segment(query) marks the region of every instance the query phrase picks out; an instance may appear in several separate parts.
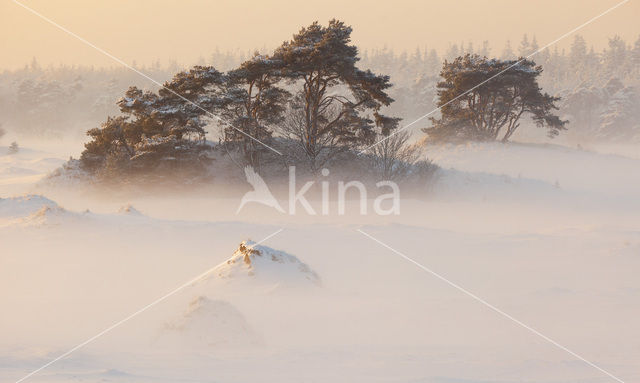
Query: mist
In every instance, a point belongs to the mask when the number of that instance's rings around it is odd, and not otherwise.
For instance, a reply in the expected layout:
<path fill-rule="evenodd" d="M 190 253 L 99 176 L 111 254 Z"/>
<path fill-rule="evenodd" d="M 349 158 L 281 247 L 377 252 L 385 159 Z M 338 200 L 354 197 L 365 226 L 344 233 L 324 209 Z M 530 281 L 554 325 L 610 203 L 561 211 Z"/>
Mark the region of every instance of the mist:
<path fill-rule="evenodd" d="M 550 31 L 532 25 L 526 36 L 515 27 L 505 34 L 491 24 L 464 31 L 468 39 L 420 38 L 416 50 L 397 40 L 406 31 L 388 35 L 395 43 L 383 47 L 365 22 L 342 24 L 305 11 L 280 39 L 282 24 L 243 48 L 214 49 L 205 41 L 182 62 L 165 57 L 151 61 L 152 49 L 141 52 L 134 71 L 85 58 L 50 66 L 57 58 L 46 48 L 23 66 L 6 59 L 0 82 L 0 379 L 11 382 L 441 382 L 631 382 L 640 378 L 640 327 L 635 319 L 640 313 L 640 156 L 639 31 L 625 23 L 631 11 L 621 6 L 589 30 L 579 31 L 556 45 L 540 50 Z M 510 79 L 523 75 L 537 98 L 512 114 L 514 135 L 479 136 L 474 98 L 468 97 L 448 108 L 447 92 L 471 74 L 481 79 L 499 70 L 477 65 L 503 65 Z M 315 81 L 340 62 L 324 93 L 310 93 L 300 62 L 321 66 Z M 348 37 L 332 45 L 294 38 L 276 48 L 279 42 L 305 33 Z M 217 35 L 221 48 L 246 44 L 242 37 Z M 497 100 L 524 96 L 496 86 Z M 108 13 L 125 12 L 130 6 L 113 4 Z M 499 112 L 513 105 L 493 100 Z M 569 12 L 545 10 L 556 19 Z M 165 85 L 159 86 L 140 76 L 136 70 Z M 315 55 L 327 55 L 325 60 L 303 61 Z M 504 16 L 518 17 L 514 10 L 504 9 Z M 168 52 L 181 52 L 168 40 Z M 521 67 L 528 55 L 536 63 Z M 214 5 L 196 4 L 213 12 Z M 378 11 L 362 10 L 373 18 Z"/>

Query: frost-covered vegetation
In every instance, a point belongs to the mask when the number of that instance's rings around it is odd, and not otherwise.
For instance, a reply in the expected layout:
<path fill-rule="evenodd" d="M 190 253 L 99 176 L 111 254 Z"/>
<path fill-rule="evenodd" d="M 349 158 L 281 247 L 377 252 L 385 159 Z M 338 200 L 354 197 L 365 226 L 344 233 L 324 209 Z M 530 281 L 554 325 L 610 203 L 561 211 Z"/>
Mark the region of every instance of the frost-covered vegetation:
<path fill-rule="evenodd" d="M 627 133 L 637 138 L 637 127 L 626 123 L 626 116 L 637 116 L 639 99 L 638 90 L 640 75 L 640 38 L 634 42 L 625 41 L 617 36 L 610 37 L 608 47 L 596 52 L 581 35 L 576 35 L 569 49 L 561 49 L 554 46 L 541 51 L 531 58 L 544 69 L 539 79 L 540 86 L 551 95 L 562 97 L 559 114 L 572 122 L 572 128 L 568 135 L 582 140 L 601 139 L 625 139 Z M 0 121 L 5 129 L 21 135 L 62 136 L 70 134 L 83 135 L 89 127 L 98 125 L 108 116 L 118 112 L 116 102 L 132 84 L 152 90 L 158 88 L 130 70 L 122 67 L 104 68 L 66 65 L 43 67 L 35 59 L 22 69 L 0 72 Z M 436 89 L 443 60 L 451 60 L 468 53 L 503 59 L 512 59 L 530 54 L 539 49 L 537 39 L 524 37 L 515 50 L 510 44 L 504 48 L 494 47 L 487 40 L 480 47 L 462 43 L 453 43 L 444 53 L 428 47 L 429 41 L 425 41 L 425 46 L 416 48 L 414 52 L 396 52 L 390 48 L 374 49 L 360 49 L 359 66 L 391 76 L 394 86 L 389 89 L 389 95 L 396 100 L 389 108 L 389 114 L 400 117 L 405 121 L 413 121 L 436 107 Z M 196 64 L 202 66 L 211 65 L 221 71 L 232 70 L 251 57 L 253 52 L 216 50 L 207 57 L 203 56 Z M 150 65 L 133 65 L 158 81 L 170 80 L 174 74 L 186 68 L 185 64 L 174 61 L 162 63 L 158 61 Z"/>
<path fill-rule="evenodd" d="M 536 40 L 525 36 L 515 51 L 509 42 L 499 53 L 485 41 L 479 49 L 470 44 L 452 44 L 445 53 L 418 47 L 413 54 L 397 54 L 388 49 L 360 50 L 350 44 L 351 28 L 335 20 L 325 27 L 316 22 L 270 53 L 217 52 L 190 69 L 182 69 L 175 61 L 163 67 L 159 62 L 139 69 L 158 80 L 167 79 L 166 88 L 150 87 L 127 68 L 101 69 L 82 67 L 40 67 L 35 59 L 25 69 L 0 73 L 0 110 L 4 127 L 11 137 L 45 136 L 78 137 L 88 131 L 90 139 L 80 160 L 72 160 L 62 171 L 73 169 L 74 174 L 109 179 L 116 173 L 121 180 L 143 180 L 177 174 L 191 181 L 210 179 L 222 169 L 242 169 L 247 163 L 263 174 L 280 172 L 290 165 L 297 165 L 313 175 L 321 167 L 347 163 L 352 172 L 391 180 L 426 168 L 429 175 L 435 169 L 412 143 L 416 136 L 400 135 L 358 157 L 356 153 L 396 129 L 451 100 L 467 83 L 471 85 L 488 78 L 473 73 L 442 97 L 448 69 L 466 57 L 494 57 L 494 72 L 540 49 Z M 513 139 L 512 134 L 528 136 L 535 124 L 547 126 L 552 136 L 568 127 L 561 140 L 584 145 L 593 142 L 633 142 L 640 139 L 638 81 L 640 70 L 640 39 L 630 46 L 616 35 L 602 52 L 596 52 L 577 34 L 569 50 L 544 49 L 527 62 L 533 83 L 529 89 L 539 88 L 536 103 L 521 103 L 526 112 L 511 108 L 502 124 L 473 123 L 473 118 L 464 115 L 462 139 Z M 448 117 L 439 112 L 415 125 L 437 136 L 460 136 L 460 130 L 442 129 L 444 119 L 459 119 L 459 111 Z M 520 77 L 514 83 L 523 84 Z"/>
<path fill-rule="evenodd" d="M 501 139 L 504 143 L 513 135 L 520 126 L 524 116 L 529 115 L 538 127 L 547 127 L 548 137 L 555 137 L 564 129 L 567 121 L 563 121 L 554 113 L 557 108 L 556 103 L 560 98 L 543 93 L 538 84 L 537 78 L 542 72 L 542 67 L 536 65 L 533 61 L 524 59 L 514 60 L 487 59 L 478 55 L 467 54 L 449 62 L 445 61 L 441 74 L 443 81 L 438 83 L 438 106 L 441 112 L 441 118 L 431 117 L 432 126 L 423 130 L 431 140 L 446 141 L 483 141 Z"/>
<path fill-rule="evenodd" d="M 535 37 L 501 50 L 454 43 L 446 53 L 422 48 L 410 54 L 358 49 L 349 41 L 350 27 L 337 21 L 307 26 L 281 46 L 254 54 L 216 54 L 191 65 L 135 67 L 167 86 L 157 88 L 129 69 L 41 68 L 35 61 L 26 69 L 0 74 L 0 165 L 0 381 L 53 383 L 326 382 L 408 383 L 549 382 L 613 382 L 604 370 L 626 382 L 639 381 L 640 339 L 640 310 L 640 140 L 638 136 L 638 49 L 614 37 L 603 52 L 588 51 L 586 42 L 577 36 L 570 51 L 547 50 L 517 65 L 503 77 L 404 130 L 400 129 L 537 49 Z M 240 40 L 238 27 L 223 36 L 188 30 L 190 46 L 206 51 L 219 39 Z M 225 17 L 256 37 L 265 30 L 258 22 L 224 13 Z M 170 29 L 153 9 L 151 34 Z M 218 7 L 202 15 L 207 23 L 220 13 Z M 470 26 L 481 35 L 482 14 Z M 41 41 L 58 48 L 53 37 Z M 356 11 L 371 19 L 363 6 Z M 168 48 L 176 40 L 160 40 Z"/>
<path fill-rule="evenodd" d="M 178 73 L 156 92 L 130 87 L 117 102 L 121 115 L 108 118 L 100 127 L 88 131 L 91 140 L 86 144 L 79 161 L 71 160 L 68 167 L 85 172 L 87 177 L 103 181 L 154 181 L 167 179 L 193 182 L 205 180 L 221 173 L 217 163 L 231 162 L 241 169 L 248 165 L 264 174 L 287 172 L 291 165 L 304 169 L 309 176 L 315 176 L 323 168 L 338 164 L 348 164 L 353 173 L 361 176 L 367 173 L 378 179 L 398 179 L 411 173 L 431 177 L 436 166 L 409 154 L 407 140 L 393 140 L 394 145 L 386 146 L 381 162 L 377 152 L 360 156 L 360 151 L 391 134 L 398 126 L 400 118 L 386 116 L 381 111 L 394 101 L 387 92 L 391 86 L 390 77 L 358 68 L 358 49 L 350 43 L 352 28 L 334 19 L 325 27 L 316 22 L 303 29 L 269 55 L 256 54 L 236 68 L 224 73 L 211 66 L 197 66 Z M 207 140 L 206 126 L 219 130 L 218 143 Z"/>

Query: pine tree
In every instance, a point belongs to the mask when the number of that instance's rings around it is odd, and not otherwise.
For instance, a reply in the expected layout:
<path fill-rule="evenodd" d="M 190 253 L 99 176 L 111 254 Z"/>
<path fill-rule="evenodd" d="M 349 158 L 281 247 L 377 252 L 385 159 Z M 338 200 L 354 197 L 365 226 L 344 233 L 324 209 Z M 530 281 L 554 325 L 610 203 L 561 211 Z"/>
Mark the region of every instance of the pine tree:
<path fill-rule="evenodd" d="M 560 99 L 541 92 L 536 79 L 542 73 L 542 69 L 529 59 L 524 61 L 488 59 L 475 55 L 466 55 L 451 62 L 445 62 L 441 74 L 443 80 L 438 85 L 438 105 L 441 109 L 441 118 L 431 118 L 432 126 L 424 130 L 432 140 L 455 141 L 478 140 L 482 141 L 499 139 L 506 142 L 519 127 L 521 117 L 526 114 L 530 115 L 538 127 L 546 127 L 550 138 L 558 135 L 560 131 L 565 130 L 566 122 L 552 113 L 557 108 L 555 104 Z M 481 86 L 473 88 L 484 81 L 488 81 Z"/>
<path fill-rule="evenodd" d="M 414 62 L 417 61 L 419 61 L 418 62 L 422 60 L 422 53 L 419 46 L 416 46 L 416 47 L 413 54 L 412 59 Z"/>
<path fill-rule="evenodd" d="M 548 46 L 547 48 L 543 49 L 536 57 L 536 59 L 542 66 L 546 68 L 550 59 L 550 54 Z"/>
<path fill-rule="evenodd" d="M 603 101 L 603 96 L 601 90 L 593 86 L 587 86 L 581 85 L 565 96 L 562 108 L 564 112 L 569 114 L 575 127 L 585 135 L 592 135 L 596 128 L 596 124 L 598 116 L 598 110 Z"/>
<path fill-rule="evenodd" d="M 426 60 L 426 66 L 428 69 L 427 75 L 433 75 L 437 74 L 441 65 L 441 61 L 435 49 L 431 49 L 429 52 L 428 57 Z"/>
<path fill-rule="evenodd" d="M 467 48 L 465 53 L 469 54 L 473 54 L 474 53 L 473 42 L 469 41 L 467 45 Z"/>
<path fill-rule="evenodd" d="M 228 74 L 225 90 L 225 104 L 222 110 L 222 116 L 229 125 L 224 130 L 226 143 L 238 146 L 242 153 L 246 164 L 256 169 L 260 169 L 260 156 L 268 148 L 262 144 L 270 140 L 273 132 L 271 127 L 276 124 L 282 122 L 286 103 L 290 95 L 287 91 L 276 85 L 280 80 L 279 73 L 282 68 L 280 63 L 275 61 L 268 57 L 255 53 L 251 59 L 242 63 L 237 69 L 232 70 Z"/>
<path fill-rule="evenodd" d="M 301 123 L 298 138 L 308 159 L 311 170 L 315 171 L 335 154 L 336 150 L 352 148 L 371 142 L 376 136 L 376 128 L 386 135 L 398 125 L 398 119 L 386 117 L 380 113 L 380 109 L 391 104 L 393 100 L 386 92 L 391 86 L 388 76 L 374 74 L 369 70 L 361 70 L 355 65 L 358 60 L 357 47 L 350 45 L 352 28 L 337 20 L 331 20 L 326 28 L 315 22 L 294 35 L 292 41 L 286 42 L 275 51 L 273 58 L 282 62 L 282 74 L 290 80 L 298 81 L 302 86 L 298 94 L 301 108 L 297 108 L 292 111 Z"/>
<path fill-rule="evenodd" d="M 507 40 L 505 46 L 505 47 L 503 50 L 501 58 L 504 60 L 509 60 L 515 58 L 515 56 L 516 56 L 511 47 L 511 45 L 510 40 Z"/>
<path fill-rule="evenodd" d="M 212 67 L 197 66 L 188 71 L 178 73 L 156 93 L 141 90 L 132 86 L 117 103 L 124 116 L 111 117 L 99 128 L 89 130 L 87 134 L 93 139 L 85 147 L 80 160 L 84 168 L 99 174 L 116 175 L 138 170 L 147 172 L 159 168 L 166 167 L 179 170 L 186 175 L 191 170 L 198 172 L 211 159 L 205 154 L 210 148 L 205 142 L 205 127 L 208 112 L 222 105 L 219 92 L 224 76 Z"/>
<path fill-rule="evenodd" d="M 640 138 L 640 104 L 640 96 L 634 87 L 628 86 L 620 89 L 611 95 L 610 99 L 600 117 L 601 121 L 598 138 L 626 142 Z"/>
<path fill-rule="evenodd" d="M 519 56 L 522 57 L 527 57 L 531 52 L 531 47 L 528 38 L 527 34 L 524 34 L 518 49 Z"/>
<path fill-rule="evenodd" d="M 595 52 L 593 46 L 591 46 L 586 58 L 586 66 L 588 70 L 592 73 L 597 72 L 597 70 L 600 65 L 600 59 L 599 55 Z"/>
<path fill-rule="evenodd" d="M 606 67 L 607 71 L 609 75 L 614 75 L 618 72 L 621 71 L 624 66 L 627 54 L 626 49 L 626 43 L 617 35 L 608 40 L 608 49 L 604 51 L 603 57 Z"/>
<path fill-rule="evenodd" d="M 30 70 L 33 71 L 40 71 L 41 69 L 41 68 L 38 62 L 36 57 L 34 56 L 33 55 L 30 65 Z"/>
<path fill-rule="evenodd" d="M 586 67 L 587 55 L 587 50 L 586 43 L 583 37 L 576 34 L 570 48 L 569 59 L 569 65 L 572 72 L 574 73 L 578 72 Z"/>
<path fill-rule="evenodd" d="M 423 64 L 423 58 L 422 53 L 419 46 L 417 46 L 411 58 L 411 64 L 413 72 L 418 72 L 422 70 Z"/>
<path fill-rule="evenodd" d="M 482 47 L 478 53 L 480 57 L 489 57 L 490 53 L 490 49 L 488 40 L 484 40 L 482 44 Z"/>
<path fill-rule="evenodd" d="M 446 58 L 449 60 L 452 60 L 459 56 L 459 55 L 463 53 L 458 49 L 457 43 L 452 45 L 450 45 L 448 50 L 446 54 Z"/>
<path fill-rule="evenodd" d="M 534 34 L 530 47 L 530 51 L 529 55 L 533 54 L 538 52 L 540 48 L 539 48 L 536 37 Z"/>

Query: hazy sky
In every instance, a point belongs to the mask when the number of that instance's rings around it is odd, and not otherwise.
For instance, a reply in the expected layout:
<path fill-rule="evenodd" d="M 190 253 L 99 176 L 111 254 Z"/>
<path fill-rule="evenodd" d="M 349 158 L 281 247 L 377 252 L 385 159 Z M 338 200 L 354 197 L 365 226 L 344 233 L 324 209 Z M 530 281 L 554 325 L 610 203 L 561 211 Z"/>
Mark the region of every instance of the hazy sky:
<path fill-rule="evenodd" d="M 272 48 L 291 37 L 302 26 L 318 20 L 324 23 L 335 16 L 354 27 L 353 40 L 361 48 L 381 48 L 385 45 L 397 51 L 414 51 L 416 46 L 436 48 L 443 53 L 451 42 L 472 41 L 477 48 L 483 40 L 489 40 L 495 54 L 499 54 L 508 38 L 515 49 L 524 32 L 536 36 L 539 44 L 544 45 L 611 7 L 621 0 L 559 0 L 512 1 L 504 0 L 485 1 L 459 0 L 455 1 L 395 0 L 391 1 L 329 0 L 316 1 L 286 0 L 247 1 L 227 0 L 206 1 L 198 0 L 121 0 L 99 1 L 77 0 L 20 0 L 26 5 L 127 62 L 149 63 L 157 59 L 166 64 L 172 58 L 183 64 L 194 63 L 200 56 L 207 57 L 218 47 L 222 50 Z M 60 64 L 116 65 L 111 60 L 8 0 L 0 0 L 0 48 L 2 52 L 1 68 L 19 68 L 36 56 L 41 65 Z M 607 38 L 617 34 L 632 44 L 640 35 L 640 0 L 632 0 L 579 31 L 598 51 L 606 45 Z M 567 47 L 572 37 L 561 43 L 561 47 Z"/>

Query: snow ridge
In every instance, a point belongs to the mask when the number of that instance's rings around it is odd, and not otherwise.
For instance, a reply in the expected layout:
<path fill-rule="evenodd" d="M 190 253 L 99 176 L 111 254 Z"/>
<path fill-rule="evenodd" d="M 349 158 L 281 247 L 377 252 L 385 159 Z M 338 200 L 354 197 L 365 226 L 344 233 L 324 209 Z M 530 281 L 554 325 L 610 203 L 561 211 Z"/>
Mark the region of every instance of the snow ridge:
<path fill-rule="evenodd" d="M 26 194 L 28 195 L 5 198 L 0 198 L 0 218 L 15 218 L 28 216 L 36 213 L 44 208 L 53 209 L 58 209 L 59 207 L 57 203 L 41 195 Z"/>
<path fill-rule="evenodd" d="M 215 279 L 229 282 L 242 280 L 262 284 L 274 284 L 278 286 L 284 285 L 288 286 L 295 285 L 321 285 L 321 280 L 317 273 L 295 256 L 263 245 L 259 245 L 249 239 L 241 242 L 238 248 L 230 258 L 215 268 L 207 280 Z"/>

